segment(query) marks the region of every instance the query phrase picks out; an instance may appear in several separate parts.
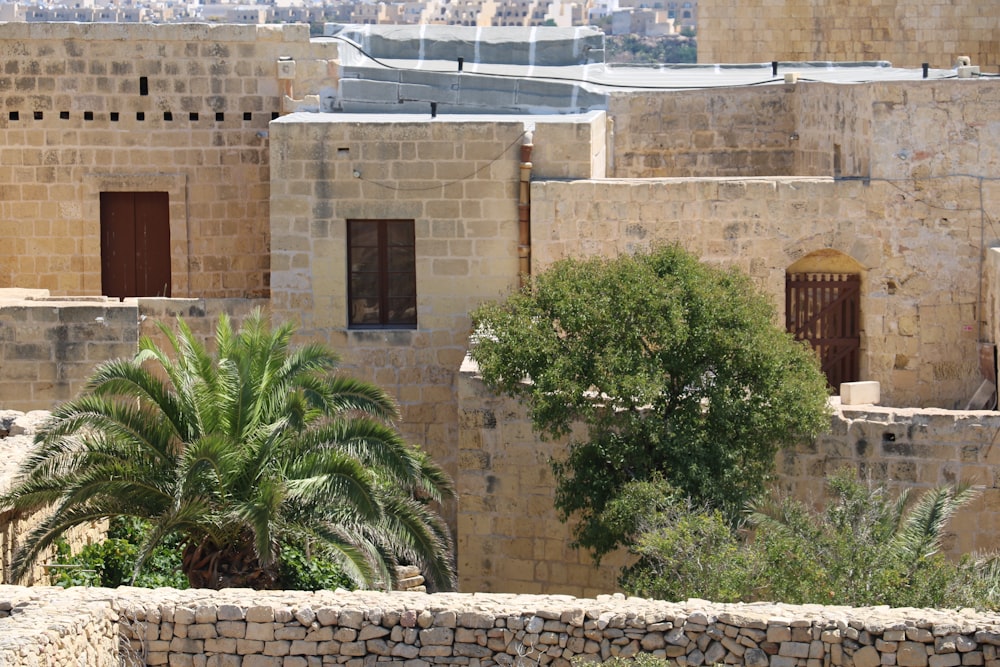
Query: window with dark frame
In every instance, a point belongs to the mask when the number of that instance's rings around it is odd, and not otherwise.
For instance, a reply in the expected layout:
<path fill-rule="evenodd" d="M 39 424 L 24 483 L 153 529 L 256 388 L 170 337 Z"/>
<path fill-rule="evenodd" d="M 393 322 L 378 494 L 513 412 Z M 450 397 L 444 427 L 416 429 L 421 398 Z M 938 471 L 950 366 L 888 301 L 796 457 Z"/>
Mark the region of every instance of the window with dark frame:
<path fill-rule="evenodd" d="M 410 220 L 349 220 L 347 224 L 348 246 L 348 302 L 349 306 L 348 323 L 351 328 L 417 328 L 414 221 Z"/>

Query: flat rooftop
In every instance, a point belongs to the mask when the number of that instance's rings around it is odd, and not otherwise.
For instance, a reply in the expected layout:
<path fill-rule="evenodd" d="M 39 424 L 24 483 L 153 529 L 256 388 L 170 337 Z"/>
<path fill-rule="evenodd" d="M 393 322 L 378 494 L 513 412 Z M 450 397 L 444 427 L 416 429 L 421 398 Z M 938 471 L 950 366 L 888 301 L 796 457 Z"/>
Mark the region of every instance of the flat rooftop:
<path fill-rule="evenodd" d="M 785 85 L 787 74 L 794 74 L 801 83 L 855 84 L 871 82 L 937 80 L 958 78 L 958 69 L 896 68 L 886 61 L 854 62 L 791 62 L 705 65 L 699 64 L 628 65 L 605 63 L 604 34 L 593 28 L 481 28 L 454 26 L 428 26 L 350 25 L 328 24 L 325 35 L 312 41 L 338 43 L 340 65 L 338 86 L 325 91 L 321 111 L 353 113 L 418 113 L 434 102 L 440 113 L 509 114 L 564 114 L 606 109 L 609 95 L 618 92 L 649 91 L 675 91 Z"/>

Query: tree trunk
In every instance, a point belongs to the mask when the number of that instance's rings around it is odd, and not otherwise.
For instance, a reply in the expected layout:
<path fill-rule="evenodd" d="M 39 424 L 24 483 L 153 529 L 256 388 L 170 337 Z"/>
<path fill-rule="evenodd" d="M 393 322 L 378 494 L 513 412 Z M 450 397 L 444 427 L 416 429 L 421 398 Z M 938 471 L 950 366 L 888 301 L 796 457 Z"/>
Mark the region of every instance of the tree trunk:
<path fill-rule="evenodd" d="M 220 548 L 209 538 L 205 538 L 199 543 L 188 543 L 183 554 L 182 567 L 191 587 L 212 589 L 233 588 L 271 589 L 276 588 L 278 577 L 276 564 L 266 568 L 261 566 L 251 540 L 245 537 L 236 544 Z"/>

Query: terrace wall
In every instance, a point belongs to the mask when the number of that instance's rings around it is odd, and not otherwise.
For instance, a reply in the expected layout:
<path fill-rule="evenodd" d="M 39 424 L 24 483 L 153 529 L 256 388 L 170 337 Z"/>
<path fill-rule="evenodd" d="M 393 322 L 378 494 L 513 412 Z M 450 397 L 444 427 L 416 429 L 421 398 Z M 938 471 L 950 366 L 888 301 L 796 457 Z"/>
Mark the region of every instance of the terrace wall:
<path fill-rule="evenodd" d="M 604 595 L 592 600 L 558 596 L 384 594 L 359 592 L 266 593 L 234 589 L 219 592 L 127 589 L 29 589 L 0 586 L 0 663 L 14 665 L 114 665 L 121 658 L 126 664 L 255 667 L 318 667 L 322 665 L 428 667 L 435 665 L 526 667 L 531 665 L 569 667 L 575 657 L 591 663 L 617 656 L 627 658 L 643 652 L 670 659 L 683 667 L 722 664 L 750 667 L 996 667 L 1000 631 L 994 615 L 965 611 L 779 605 L 770 603 L 721 605 L 701 600 L 674 603 Z"/>

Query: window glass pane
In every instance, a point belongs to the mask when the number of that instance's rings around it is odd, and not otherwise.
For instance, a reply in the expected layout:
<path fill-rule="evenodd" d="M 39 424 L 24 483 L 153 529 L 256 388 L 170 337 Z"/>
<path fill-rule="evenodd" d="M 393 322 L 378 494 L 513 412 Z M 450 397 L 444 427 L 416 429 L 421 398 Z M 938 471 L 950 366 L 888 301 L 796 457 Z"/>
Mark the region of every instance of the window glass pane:
<path fill-rule="evenodd" d="M 390 247 L 388 250 L 388 266 L 385 268 L 390 272 L 402 272 L 413 273 L 415 270 L 415 259 L 412 247 Z"/>
<path fill-rule="evenodd" d="M 416 289 L 415 278 L 413 274 L 390 274 L 388 282 L 388 293 L 390 297 L 415 297 L 416 293 Z"/>
<path fill-rule="evenodd" d="M 416 323 L 415 230 L 413 221 L 381 220 L 350 220 L 348 224 L 348 237 L 349 281 L 348 290 L 349 308 L 348 321 L 351 326 L 378 326 L 414 327 Z"/>
<path fill-rule="evenodd" d="M 379 309 L 377 305 L 377 301 L 369 299 L 352 299 L 351 304 L 351 324 L 379 324 Z"/>
<path fill-rule="evenodd" d="M 378 275 L 374 273 L 351 273 L 351 280 L 350 290 L 352 298 L 359 298 L 378 299 Z"/>
<path fill-rule="evenodd" d="M 414 298 L 396 298 L 388 300 L 387 324 L 416 324 L 416 303 Z"/>
<path fill-rule="evenodd" d="M 374 247 L 370 248 L 352 248 L 351 257 L 351 272 L 368 272 L 377 273 L 379 268 L 378 265 L 378 249 Z"/>
<path fill-rule="evenodd" d="M 348 225 L 349 239 L 350 246 L 377 246 L 378 240 L 378 225 L 375 223 L 369 223 L 353 221 Z"/>
<path fill-rule="evenodd" d="M 412 223 L 387 223 L 387 242 L 389 246 L 414 246 L 414 227 Z"/>

